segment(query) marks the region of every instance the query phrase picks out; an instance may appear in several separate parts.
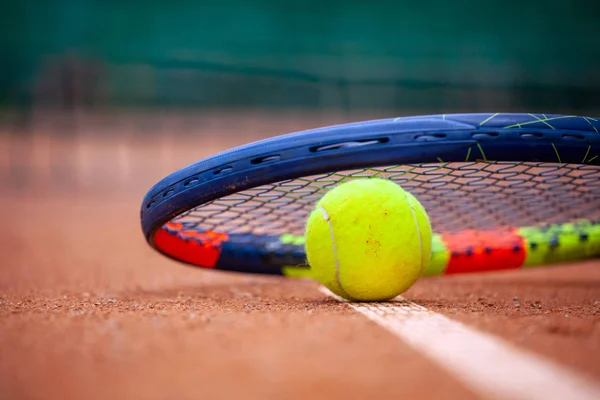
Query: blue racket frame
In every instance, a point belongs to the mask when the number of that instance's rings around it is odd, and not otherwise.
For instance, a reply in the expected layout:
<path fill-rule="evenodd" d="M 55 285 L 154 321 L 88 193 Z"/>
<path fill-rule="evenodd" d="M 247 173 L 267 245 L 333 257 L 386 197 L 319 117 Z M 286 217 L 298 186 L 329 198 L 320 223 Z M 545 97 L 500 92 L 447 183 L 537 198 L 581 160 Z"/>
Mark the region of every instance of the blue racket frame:
<path fill-rule="evenodd" d="M 600 165 L 600 123 L 598 118 L 566 115 L 522 113 L 476 113 L 472 114 L 447 114 L 392 118 L 336 125 L 283 135 L 235 148 L 197 162 L 166 177 L 149 190 L 143 200 L 141 208 L 141 226 L 147 241 L 152 247 L 154 234 L 166 223 L 182 213 L 218 198 L 258 186 L 300 177 L 343 170 L 390 165 L 436 162 L 457 162 L 477 160 L 512 161 L 534 161 Z"/>

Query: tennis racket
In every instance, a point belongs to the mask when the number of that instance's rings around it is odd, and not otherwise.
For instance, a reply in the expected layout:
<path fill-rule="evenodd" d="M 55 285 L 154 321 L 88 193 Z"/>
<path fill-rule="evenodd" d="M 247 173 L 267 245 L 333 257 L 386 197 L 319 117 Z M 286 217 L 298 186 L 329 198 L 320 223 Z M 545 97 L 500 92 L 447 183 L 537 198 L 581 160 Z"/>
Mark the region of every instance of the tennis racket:
<path fill-rule="evenodd" d="M 429 115 L 367 121 L 319 128 L 275 137 L 232 149 L 197 162 L 168 176 L 153 187 L 145 196 L 141 208 L 141 224 L 147 243 L 165 256 L 193 266 L 246 273 L 274 274 L 295 277 L 311 276 L 306 261 L 303 236 L 305 220 L 315 203 L 325 192 L 344 181 L 360 178 L 379 177 L 393 180 L 417 197 L 427 210 L 435 233 L 431 260 L 425 272 L 425 276 L 525 268 L 600 256 L 600 123 L 597 118 L 567 115 L 494 113 Z"/>

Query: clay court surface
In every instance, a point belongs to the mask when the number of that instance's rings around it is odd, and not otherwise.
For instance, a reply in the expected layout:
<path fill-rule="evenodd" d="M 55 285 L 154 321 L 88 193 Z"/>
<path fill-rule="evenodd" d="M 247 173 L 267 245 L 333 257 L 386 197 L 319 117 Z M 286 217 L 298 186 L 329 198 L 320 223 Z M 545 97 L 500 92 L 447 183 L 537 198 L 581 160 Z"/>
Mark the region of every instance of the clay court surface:
<path fill-rule="evenodd" d="M 21 128 L 6 126 L 2 136 L 0 214 L 4 225 L 0 237 L 0 399 L 298 399 L 341 398 L 467 399 L 484 397 L 481 391 L 347 304 L 325 294 L 315 282 L 282 278 L 253 276 L 196 269 L 166 259 L 146 245 L 139 224 L 139 208 L 143 195 L 161 177 L 202 157 L 262 137 L 349 120 L 336 116 L 237 119 L 223 114 L 189 121 L 163 119 L 159 128 L 153 121 L 129 125 L 115 118 L 103 125 L 87 120 L 57 127 L 56 122 L 40 122 L 21 132 Z M 422 279 L 402 297 L 430 310 L 450 318 L 569 371 L 597 388 L 600 382 L 600 263 L 594 260 L 575 264 L 519 271 Z M 169 131 L 186 132 L 185 137 L 163 134 Z M 444 342 L 446 335 L 441 329 L 435 340 Z"/>

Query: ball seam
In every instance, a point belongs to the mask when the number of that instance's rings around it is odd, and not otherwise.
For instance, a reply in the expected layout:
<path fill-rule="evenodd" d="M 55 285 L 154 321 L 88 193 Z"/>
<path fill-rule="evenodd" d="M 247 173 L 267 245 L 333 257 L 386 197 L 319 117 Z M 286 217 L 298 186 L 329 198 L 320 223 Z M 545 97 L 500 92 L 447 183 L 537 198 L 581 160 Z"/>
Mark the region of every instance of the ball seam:
<path fill-rule="evenodd" d="M 322 214 L 324 219 L 327 223 L 329 227 L 335 264 L 336 272 L 336 280 L 340 289 L 347 297 L 351 297 L 343 287 L 340 277 L 340 267 L 338 258 L 337 253 L 337 249 L 333 227 L 332 222 L 327 212 L 323 206 L 319 206 L 319 210 L 320 210 Z"/>

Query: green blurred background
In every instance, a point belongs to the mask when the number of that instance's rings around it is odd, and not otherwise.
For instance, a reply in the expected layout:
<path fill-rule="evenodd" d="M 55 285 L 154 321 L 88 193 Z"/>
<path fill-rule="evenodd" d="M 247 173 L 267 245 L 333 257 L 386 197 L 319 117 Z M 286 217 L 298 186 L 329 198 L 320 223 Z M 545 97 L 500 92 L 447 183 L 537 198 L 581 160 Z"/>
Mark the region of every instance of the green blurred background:
<path fill-rule="evenodd" d="M 0 104 L 5 108 L 28 109 L 51 106 L 68 110 L 74 106 L 88 108 L 161 108 L 203 110 L 236 108 L 334 110 L 348 114 L 368 110 L 394 114 L 466 111 L 521 111 L 596 114 L 600 104 L 600 23 L 597 3 L 585 0 L 561 1 L 515 1 L 473 2 L 464 0 L 418 2 L 373 0 L 369 1 L 310 0 L 300 1 L 252 0 L 207 1 L 23 0 L 3 8 L 0 25 L 3 60 L 0 64 Z"/>

